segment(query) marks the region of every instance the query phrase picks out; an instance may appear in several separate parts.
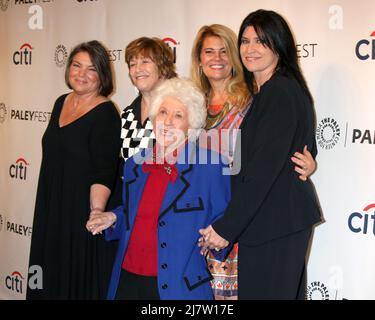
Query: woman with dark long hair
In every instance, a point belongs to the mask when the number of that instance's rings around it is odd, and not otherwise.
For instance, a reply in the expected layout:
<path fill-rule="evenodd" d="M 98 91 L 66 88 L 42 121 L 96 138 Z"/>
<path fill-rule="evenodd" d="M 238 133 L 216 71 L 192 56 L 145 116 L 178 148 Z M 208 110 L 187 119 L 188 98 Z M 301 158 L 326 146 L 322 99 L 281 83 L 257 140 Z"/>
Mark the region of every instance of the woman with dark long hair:
<path fill-rule="evenodd" d="M 238 175 L 232 176 L 232 197 L 223 217 L 207 228 L 200 231 L 209 247 L 219 249 L 238 241 L 239 245 L 238 266 L 238 291 L 239 299 L 303 299 L 305 291 L 305 259 L 313 225 L 320 221 L 320 211 L 311 182 L 297 179 L 291 159 L 295 150 L 302 152 L 305 144 L 315 157 L 317 152 L 314 131 L 314 114 L 312 97 L 298 64 L 296 48 L 292 34 L 286 21 L 274 11 L 258 10 L 249 14 L 244 20 L 240 28 L 238 41 L 245 79 L 250 93 L 253 98 L 250 108 L 241 124 L 241 143 L 237 145 L 235 157 L 240 153 L 241 170 Z"/>

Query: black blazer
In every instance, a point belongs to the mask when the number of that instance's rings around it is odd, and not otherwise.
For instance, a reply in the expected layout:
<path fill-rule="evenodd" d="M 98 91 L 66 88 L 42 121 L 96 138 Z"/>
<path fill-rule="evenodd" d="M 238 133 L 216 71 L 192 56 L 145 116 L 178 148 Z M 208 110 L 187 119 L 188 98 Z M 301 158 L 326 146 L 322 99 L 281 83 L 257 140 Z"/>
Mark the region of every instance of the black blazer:
<path fill-rule="evenodd" d="M 319 207 L 311 181 L 304 182 L 299 179 L 290 158 L 295 151 L 302 151 L 305 144 L 315 157 L 317 153 L 314 130 L 315 119 L 313 107 L 304 91 L 296 81 L 276 73 L 261 88 L 254 98 L 251 106 L 241 125 L 241 139 L 237 139 L 237 144 L 235 157 L 241 157 L 241 169 L 239 174 L 232 176 L 232 198 L 222 218 L 212 224 L 215 231 L 224 238 L 232 242 L 238 241 L 248 245 L 256 245 L 311 227 L 321 219 Z"/>

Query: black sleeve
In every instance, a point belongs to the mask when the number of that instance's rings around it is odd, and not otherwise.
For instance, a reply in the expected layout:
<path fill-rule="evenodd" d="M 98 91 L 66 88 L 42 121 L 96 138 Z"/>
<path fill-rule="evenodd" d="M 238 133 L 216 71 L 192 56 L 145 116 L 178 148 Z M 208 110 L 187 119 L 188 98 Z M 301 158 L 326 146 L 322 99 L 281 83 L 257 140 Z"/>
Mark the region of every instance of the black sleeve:
<path fill-rule="evenodd" d="M 112 102 L 108 102 L 103 105 L 98 107 L 99 109 L 92 130 L 90 140 L 90 150 L 92 162 L 91 184 L 101 184 L 106 186 L 112 190 L 115 180 L 118 164 L 121 141 L 120 136 L 121 123 L 119 114 L 116 108 Z"/>
<path fill-rule="evenodd" d="M 293 141 L 298 122 L 296 110 L 296 103 L 292 93 L 278 85 L 270 85 L 258 94 L 257 100 L 252 107 L 257 108 L 256 116 L 249 118 L 248 127 L 256 124 L 257 130 L 254 137 L 245 137 L 246 132 L 242 131 L 241 139 L 246 143 L 252 144 L 241 149 L 250 150 L 251 154 L 241 154 L 247 160 L 243 165 L 244 172 L 241 180 L 232 186 L 232 198 L 222 218 L 214 223 L 213 227 L 218 234 L 230 242 L 235 242 L 241 234 L 248 226 L 256 215 L 258 210 L 267 196 L 278 176 L 289 159 Z"/>

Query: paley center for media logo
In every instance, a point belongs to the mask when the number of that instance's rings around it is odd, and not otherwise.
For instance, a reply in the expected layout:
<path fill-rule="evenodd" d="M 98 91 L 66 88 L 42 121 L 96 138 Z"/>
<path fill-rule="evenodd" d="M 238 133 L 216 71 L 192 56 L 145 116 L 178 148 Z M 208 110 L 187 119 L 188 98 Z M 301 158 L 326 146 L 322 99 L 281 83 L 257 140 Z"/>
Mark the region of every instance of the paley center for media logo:
<path fill-rule="evenodd" d="M 306 296 L 307 300 L 329 300 L 329 292 L 327 287 L 323 282 L 317 281 L 312 281 L 308 286 L 306 292 Z"/>
<path fill-rule="evenodd" d="M 32 63 L 32 50 L 34 49 L 29 43 L 25 43 L 21 45 L 19 50 L 15 51 L 13 55 L 13 63 L 16 65 L 31 65 Z"/>
<path fill-rule="evenodd" d="M 363 39 L 361 40 L 356 44 L 355 51 L 357 58 L 364 61 L 369 59 L 374 60 L 375 60 L 375 38 L 371 39 Z M 375 31 L 373 31 L 370 35 L 370 37 L 375 37 Z"/>
<path fill-rule="evenodd" d="M 10 0 L 0 0 L 0 7 L 2 11 L 6 11 L 8 8 Z"/>
<path fill-rule="evenodd" d="M 26 180 L 27 176 L 27 169 L 29 165 L 29 163 L 23 158 L 21 157 L 17 159 L 14 164 L 11 164 L 9 168 L 9 176 L 13 179 Z"/>
<path fill-rule="evenodd" d="M 171 49 L 173 54 L 174 59 L 173 62 L 176 63 L 177 59 L 177 46 L 181 44 L 174 39 L 170 37 L 167 37 L 161 40 L 168 45 Z"/>
<path fill-rule="evenodd" d="M 4 123 L 6 119 L 7 113 L 7 109 L 4 103 L 0 103 L 0 124 Z"/>
<path fill-rule="evenodd" d="M 322 119 L 319 123 L 316 130 L 316 137 L 318 145 L 323 149 L 328 150 L 333 149 L 334 147 L 338 142 L 340 138 L 341 134 L 341 130 L 339 125 L 337 121 L 331 117 L 327 117 L 327 118 Z"/>
<path fill-rule="evenodd" d="M 354 212 L 349 215 L 348 222 L 348 226 L 350 230 L 354 233 L 370 234 L 375 235 L 375 202 L 374 204 L 370 204 L 365 207 L 362 211 L 363 212 Z"/>
<path fill-rule="evenodd" d="M 56 47 L 55 51 L 54 58 L 56 65 L 56 66 L 60 67 L 60 68 L 65 66 L 66 63 L 68 58 L 68 51 L 66 47 L 62 44 L 60 44 Z"/>

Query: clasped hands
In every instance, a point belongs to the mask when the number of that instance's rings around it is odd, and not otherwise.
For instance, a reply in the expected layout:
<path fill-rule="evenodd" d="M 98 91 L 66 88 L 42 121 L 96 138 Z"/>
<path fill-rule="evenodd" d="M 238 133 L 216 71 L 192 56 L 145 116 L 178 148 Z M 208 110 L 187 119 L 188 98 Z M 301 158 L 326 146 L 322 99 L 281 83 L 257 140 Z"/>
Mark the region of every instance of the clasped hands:
<path fill-rule="evenodd" d="M 229 242 L 216 233 L 216 232 L 210 224 L 208 227 L 204 229 L 200 229 L 199 232 L 202 236 L 198 241 L 198 246 L 202 248 L 201 250 L 201 254 L 204 255 L 206 254 L 208 249 L 214 249 L 218 251 L 228 246 Z"/>
<path fill-rule="evenodd" d="M 112 212 L 104 212 L 100 210 L 94 209 L 93 209 L 90 214 L 89 220 L 87 221 L 86 225 L 86 229 L 94 235 L 99 234 L 97 233 L 101 234 L 103 230 L 107 229 L 115 223 L 117 219 L 117 216 Z"/>

